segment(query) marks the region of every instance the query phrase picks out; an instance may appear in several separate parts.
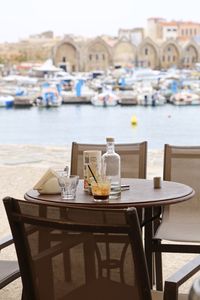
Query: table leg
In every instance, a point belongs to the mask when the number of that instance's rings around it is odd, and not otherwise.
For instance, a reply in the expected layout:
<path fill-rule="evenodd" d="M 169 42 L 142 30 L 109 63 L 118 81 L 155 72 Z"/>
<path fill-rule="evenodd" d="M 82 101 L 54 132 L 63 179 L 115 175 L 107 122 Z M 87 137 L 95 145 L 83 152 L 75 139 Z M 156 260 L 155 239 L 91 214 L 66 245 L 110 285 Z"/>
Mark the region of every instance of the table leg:
<path fill-rule="evenodd" d="M 152 288 L 153 282 L 153 275 L 152 277 L 153 271 L 153 265 L 152 246 L 153 228 L 153 222 L 151 221 L 145 223 L 144 243 L 145 254 L 146 256 L 147 266 L 149 273 L 150 284 Z M 144 216 L 145 220 L 151 220 L 152 218 L 152 207 L 147 207 L 149 208 L 145 208 Z"/>

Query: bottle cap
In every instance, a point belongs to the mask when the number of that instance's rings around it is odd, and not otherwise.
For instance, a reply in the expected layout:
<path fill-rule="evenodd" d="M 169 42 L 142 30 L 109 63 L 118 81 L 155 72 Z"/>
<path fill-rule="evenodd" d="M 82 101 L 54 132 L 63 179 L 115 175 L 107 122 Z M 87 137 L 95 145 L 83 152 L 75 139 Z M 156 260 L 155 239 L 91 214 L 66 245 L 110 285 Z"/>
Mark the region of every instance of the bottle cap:
<path fill-rule="evenodd" d="M 106 140 L 106 142 L 114 142 L 114 138 L 110 137 L 107 137 Z"/>

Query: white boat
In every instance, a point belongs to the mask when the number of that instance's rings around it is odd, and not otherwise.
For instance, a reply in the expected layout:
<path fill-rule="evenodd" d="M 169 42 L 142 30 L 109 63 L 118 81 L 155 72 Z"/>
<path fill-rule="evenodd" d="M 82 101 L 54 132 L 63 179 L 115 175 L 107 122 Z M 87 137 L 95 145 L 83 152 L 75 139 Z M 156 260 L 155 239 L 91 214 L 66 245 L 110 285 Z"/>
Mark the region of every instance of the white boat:
<path fill-rule="evenodd" d="M 106 106 L 104 107 L 110 106 L 114 106 L 118 104 L 118 102 L 120 99 L 118 96 L 113 93 L 109 91 L 108 91 L 101 93 L 97 94 L 93 97 L 91 99 L 91 103 L 96 106 Z"/>
<path fill-rule="evenodd" d="M 179 106 L 192 105 L 200 105 L 200 96 L 194 93 L 186 92 L 178 92 L 180 93 L 173 94 L 170 98 L 170 102 L 175 105 Z"/>
<path fill-rule="evenodd" d="M 36 99 L 36 105 L 39 107 L 57 107 L 61 105 L 62 103 L 62 97 L 60 93 L 61 91 L 58 85 L 52 85 L 52 86 L 47 83 L 43 85 L 43 86 L 41 95 Z"/>
<path fill-rule="evenodd" d="M 14 97 L 12 96 L 8 96 L 10 95 L 4 96 L 5 95 L 1 96 L 0 97 L 0 107 L 4 107 L 8 108 L 13 107 L 14 103 Z"/>
<path fill-rule="evenodd" d="M 150 106 L 157 106 L 164 105 L 166 103 L 166 99 L 162 94 L 158 92 L 153 92 L 154 91 L 150 92 L 146 92 L 140 93 L 138 95 L 138 103 L 139 105 Z"/>

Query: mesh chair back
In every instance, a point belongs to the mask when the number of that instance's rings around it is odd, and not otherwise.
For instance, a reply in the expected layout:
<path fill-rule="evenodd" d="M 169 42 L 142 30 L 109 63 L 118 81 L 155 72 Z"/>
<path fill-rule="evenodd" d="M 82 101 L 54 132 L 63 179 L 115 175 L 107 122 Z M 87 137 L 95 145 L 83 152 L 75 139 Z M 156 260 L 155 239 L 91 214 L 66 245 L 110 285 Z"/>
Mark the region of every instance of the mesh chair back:
<path fill-rule="evenodd" d="M 91 300 L 108 300 L 115 299 L 150 300 L 151 296 L 146 266 L 137 214 L 135 209 L 121 210 L 112 210 L 90 209 L 70 207 L 62 207 L 31 202 L 22 201 L 6 197 L 4 201 L 16 248 L 19 262 L 25 296 L 28 300 L 44 299 L 53 300 L 62 299 L 80 300 L 84 299 Z"/>
<path fill-rule="evenodd" d="M 174 240 L 180 241 L 199 242 L 200 240 L 199 236 L 200 226 L 200 170 L 200 147 L 189 147 L 179 146 L 165 145 L 164 160 L 164 180 L 169 180 L 186 184 L 192 187 L 195 191 L 195 196 L 188 201 L 183 202 L 179 204 L 169 206 L 165 208 L 164 212 L 163 221 L 160 227 L 156 236 L 158 238 Z"/>
<path fill-rule="evenodd" d="M 147 154 L 147 142 L 127 144 L 116 144 L 115 147 L 116 152 L 120 155 L 121 159 L 121 176 L 124 178 L 146 178 Z M 106 150 L 106 145 L 100 144 L 82 144 L 74 142 L 72 143 L 71 162 L 71 174 L 75 175 L 77 174 L 81 178 L 83 178 L 83 151 L 90 150 L 98 150 L 102 151 L 102 155 Z"/>

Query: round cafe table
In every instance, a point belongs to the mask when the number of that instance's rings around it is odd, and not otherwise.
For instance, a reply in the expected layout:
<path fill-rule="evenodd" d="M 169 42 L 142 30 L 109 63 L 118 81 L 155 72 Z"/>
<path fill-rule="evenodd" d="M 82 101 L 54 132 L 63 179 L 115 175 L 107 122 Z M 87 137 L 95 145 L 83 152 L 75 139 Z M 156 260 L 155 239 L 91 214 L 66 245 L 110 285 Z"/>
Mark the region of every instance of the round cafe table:
<path fill-rule="evenodd" d="M 139 208 L 169 205 L 184 201 L 190 199 L 194 194 L 194 190 L 190 187 L 186 185 L 180 183 L 169 181 L 161 181 L 161 188 L 155 189 L 153 185 L 153 181 L 144 179 L 132 179 L 128 178 L 126 179 L 122 179 L 122 183 L 130 186 L 129 190 L 122 190 L 120 199 L 113 199 L 108 201 L 102 202 L 96 202 L 93 200 L 93 196 L 89 194 L 83 190 L 83 180 L 80 180 L 78 186 L 75 200 L 63 200 L 60 194 L 41 194 L 36 190 L 30 189 L 24 196 L 26 200 L 40 201 L 45 202 L 51 203 L 55 202 L 60 205 L 72 204 L 77 206 L 78 205 L 82 206 L 116 208 L 126 208 L 132 206 Z"/>
<path fill-rule="evenodd" d="M 154 189 L 153 180 L 139 179 L 132 179 L 128 178 L 126 179 L 122 179 L 122 184 L 130 185 L 130 188 L 121 192 L 121 196 L 119 199 L 111 200 L 104 202 L 94 202 L 93 197 L 83 190 L 83 180 L 80 180 L 78 186 L 75 200 L 62 200 L 60 194 L 51 195 L 49 194 L 41 194 L 37 191 L 32 189 L 27 192 L 24 196 L 26 200 L 30 201 L 45 202 L 49 204 L 51 203 L 58 204 L 61 206 L 69 204 L 79 206 L 109 208 L 117 208 L 121 209 L 133 206 L 140 210 L 140 209 L 144 208 L 144 220 L 142 220 L 145 230 L 144 238 L 145 242 L 145 251 L 149 273 L 150 279 L 152 283 L 152 254 L 151 247 L 153 232 L 153 226 L 154 212 L 156 207 L 161 207 L 166 205 L 170 205 L 191 199 L 195 193 L 191 187 L 180 183 L 169 181 L 161 181 L 161 188 Z"/>

